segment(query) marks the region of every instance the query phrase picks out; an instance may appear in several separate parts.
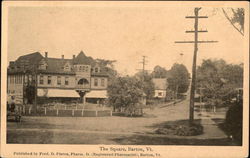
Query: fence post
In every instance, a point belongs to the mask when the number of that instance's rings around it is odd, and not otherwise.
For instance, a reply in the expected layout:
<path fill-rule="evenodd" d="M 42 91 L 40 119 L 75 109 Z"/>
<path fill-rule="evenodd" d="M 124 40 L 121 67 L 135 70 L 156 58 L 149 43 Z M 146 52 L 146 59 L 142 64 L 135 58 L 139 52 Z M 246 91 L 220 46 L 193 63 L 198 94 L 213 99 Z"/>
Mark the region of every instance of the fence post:
<path fill-rule="evenodd" d="M 83 116 L 84 109 L 82 109 L 81 115 Z"/>
<path fill-rule="evenodd" d="M 29 114 L 31 114 L 31 106 L 29 109 Z"/>
<path fill-rule="evenodd" d="M 110 110 L 110 116 L 112 116 L 112 110 Z"/>
<path fill-rule="evenodd" d="M 46 106 L 45 108 L 45 117 L 46 115 Z"/>
<path fill-rule="evenodd" d="M 95 113 L 96 112 L 95 114 L 97 118 L 98 115 L 98 111 L 96 109 Z"/>
<path fill-rule="evenodd" d="M 59 113 L 58 108 L 57 107 L 57 117 Z"/>
<path fill-rule="evenodd" d="M 72 116 L 74 116 L 74 109 L 72 109 Z"/>

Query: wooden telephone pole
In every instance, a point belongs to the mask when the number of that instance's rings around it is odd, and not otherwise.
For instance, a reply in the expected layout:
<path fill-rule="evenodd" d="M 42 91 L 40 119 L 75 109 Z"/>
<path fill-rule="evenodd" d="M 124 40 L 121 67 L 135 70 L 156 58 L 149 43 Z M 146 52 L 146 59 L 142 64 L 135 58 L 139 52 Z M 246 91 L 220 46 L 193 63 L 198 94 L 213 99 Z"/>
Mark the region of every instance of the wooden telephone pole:
<path fill-rule="evenodd" d="M 199 16 L 199 12 L 201 8 L 195 8 L 194 11 L 194 16 L 186 16 L 186 18 L 190 18 L 194 19 L 194 30 L 190 30 L 185 32 L 188 33 L 194 33 L 194 41 L 177 41 L 174 43 L 194 43 L 194 53 L 193 58 L 192 75 L 191 87 L 190 96 L 190 106 L 189 119 L 190 123 L 193 123 L 194 115 L 194 99 L 195 93 L 196 75 L 196 61 L 198 49 L 198 43 L 214 43 L 219 41 L 199 41 L 198 38 L 198 33 L 202 33 L 209 32 L 206 30 L 198 30 L 198 23 L 200 18 L 209 18 L 206 16 Z"/>
<path fill-rule="evenodd" d="M 142 76 L 142 81 L 144 81 L 145 71 L 146 71 L 145 68 L 147 62 L 146 59 L 147 56 L 142 56 L 142 61 L 138 63 L 141 63 L 142 65 L 142 69 L 138 69 L 138 70 L 142 70 L 142 72 L 143 78 Z"/>

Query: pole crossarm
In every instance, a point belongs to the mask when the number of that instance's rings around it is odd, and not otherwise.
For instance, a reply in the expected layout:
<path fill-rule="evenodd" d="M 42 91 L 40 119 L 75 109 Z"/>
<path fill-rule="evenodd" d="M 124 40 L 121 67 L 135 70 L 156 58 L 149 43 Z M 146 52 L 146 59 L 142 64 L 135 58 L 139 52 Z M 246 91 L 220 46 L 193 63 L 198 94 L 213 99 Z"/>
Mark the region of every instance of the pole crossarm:
<path fill-rule="evenodd" d="M 184 18 L 208 18 L 208 16 L 187 16 Z"/>
<path fill-rule="evenodd" d="M 197 43 L 195 42 L 200 43 L 217 43 L 219 41 L 175 41 L 175 43 Z"/>
<path fill-rule="evenodd" d="M 192 33 L 199 32 L 199 33 L 208 32 L 207 30 L 202 30 L 196 31 L 192 30 L 188 30 L 184 32 L 188 33 Z"/>

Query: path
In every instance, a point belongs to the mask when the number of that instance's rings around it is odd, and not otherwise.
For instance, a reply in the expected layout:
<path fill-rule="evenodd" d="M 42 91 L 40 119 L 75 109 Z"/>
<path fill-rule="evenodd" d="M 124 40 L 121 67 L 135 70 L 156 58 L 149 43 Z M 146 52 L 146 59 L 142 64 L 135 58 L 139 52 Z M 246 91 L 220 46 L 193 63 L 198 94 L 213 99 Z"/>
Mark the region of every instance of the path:
<path fill-rule="evenodd" d="M 204 133 L 201 135 L 203 138 L 212 139 L 222 139 L 227 138 L 227 136 L 218 126 L 212 119 L 212 116 L 214 116 L 207 113 L 209 112 L 203 111 L 202 110 L 200 118 L 201 120 L 201 125 L 202 123 Z"/>

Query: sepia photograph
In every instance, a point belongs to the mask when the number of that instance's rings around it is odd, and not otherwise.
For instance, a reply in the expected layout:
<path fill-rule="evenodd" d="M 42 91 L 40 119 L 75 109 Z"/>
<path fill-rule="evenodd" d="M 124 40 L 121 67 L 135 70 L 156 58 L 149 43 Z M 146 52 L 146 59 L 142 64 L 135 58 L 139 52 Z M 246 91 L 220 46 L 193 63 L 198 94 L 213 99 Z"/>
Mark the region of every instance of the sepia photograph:
<path fill-rule="evenodd" d="M 167 148 L 171 146 L 197 146 L 220 147 L 227 146 L 239 148 L 245 146 L 244 140 L 248 140 L 248 98 L 244 97 L 249 95 L 248 83 L 249 51 L 249 7 L 247 2 L 238 2 L 225 4 L 212 2 L 131 2 L 65 2 L 60 3 L 46 2 L 12 2 L 4 3 L 3 42 L 1 72 L 1 124 L 1 143 L 11 154 L 5 156 L 22 157 L 145 157 L 161 157 L 161 153 L 154 153 L 150 146 L 162 146 Z M 83 153 L 55 152 L 48 153 L 16 152 L 7 145 L 38 145 L 104 145 L 98 147 L 99 152 Z"/>

